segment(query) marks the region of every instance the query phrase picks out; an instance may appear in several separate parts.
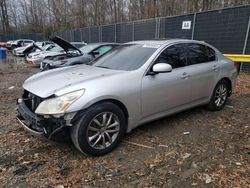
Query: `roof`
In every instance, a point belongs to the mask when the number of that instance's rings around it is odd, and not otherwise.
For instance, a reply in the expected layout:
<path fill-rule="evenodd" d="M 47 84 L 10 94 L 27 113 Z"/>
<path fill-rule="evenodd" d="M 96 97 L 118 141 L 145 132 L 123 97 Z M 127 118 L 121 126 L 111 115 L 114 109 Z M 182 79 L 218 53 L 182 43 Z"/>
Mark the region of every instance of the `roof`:
<path fill-rule="evenodd" d="M 196 42 L 202 42 L 200 41 L 185 39 L 160 39 L 158 40 L 148 40 L 134 41 L 126 43 L 127 44 L 136 44 L 149 45 L 160 46 L 164 44 L 176 42 L 191 42 L 189 41 Z"/>
<path fill-rule="evenodd" d="M 120 45 L 120 43 L 108 42 L 97 42 L 93 43 L 88 43 L 86 44 L 90 44 L 93 45 L 91 44 L 98 45 Z"/>

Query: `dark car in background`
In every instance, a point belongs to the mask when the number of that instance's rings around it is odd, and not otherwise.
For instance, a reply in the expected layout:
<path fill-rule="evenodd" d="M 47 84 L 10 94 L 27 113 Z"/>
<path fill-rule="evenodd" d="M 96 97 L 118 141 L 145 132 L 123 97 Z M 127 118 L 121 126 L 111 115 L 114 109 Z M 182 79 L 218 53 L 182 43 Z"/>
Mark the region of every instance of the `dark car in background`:
<path fill-rule="evenodd" d="M 102 56 L 103 55 L 119 45 L 118 43 L 92 43 L 78 49 L 82 52 L 77 55 L 73 55 L 69 56 L 62 55 L 54 57 L 44 59 L 41 63 L 40 68 L 42 71 L 51 69 L 56 68 L 67 66 L 83 64 L 86 64 L 98 57 Z"/>

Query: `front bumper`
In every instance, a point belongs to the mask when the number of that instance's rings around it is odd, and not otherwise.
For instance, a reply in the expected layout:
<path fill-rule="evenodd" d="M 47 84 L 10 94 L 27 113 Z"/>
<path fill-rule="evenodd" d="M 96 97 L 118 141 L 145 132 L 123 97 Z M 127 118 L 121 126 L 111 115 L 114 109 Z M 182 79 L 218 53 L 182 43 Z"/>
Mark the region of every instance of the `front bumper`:
<path fill-rule="evenodd" d="M 26 105 L 22 99 L 20 100 L 19 98 L 18 102 L 17 113 L 17 119 L 23 127 L 31 133 L 36 136 L 43 137 L 50 139 L 57 138 L 57 136 L 60 136 L 65 137 L 67 133 L 66 130 L 72 125 L 71 122 L 73 120 L 74 114 L 69 115 L 71 116 L 66 116 L 69 118 L 65 120 L 65 116 L 57 117 L 49 116 L 47 117 L 39 116 L 31 111 L 30 110 Z"/>
<path fill-rule="evenodd" d="M 28 64 L 36 66 L 40 66 L 40 62 L 41 63 L 43 59 L 38 59 L 28 58 L 27 56 L 26 60 Z"/>
<path fill-rule="evenodd" d="M 12 54 L 13 52 L 13 55 L 22 57 L 23 56 L 25 55 L 21 52 L 19 52 L 15 50 L 13 50 Z"/>
<path fill-rule="evenodd" d="M 16 52 L 15 55 L 20 57 L 24 57 L 25 55 L 21 52 Z"/>

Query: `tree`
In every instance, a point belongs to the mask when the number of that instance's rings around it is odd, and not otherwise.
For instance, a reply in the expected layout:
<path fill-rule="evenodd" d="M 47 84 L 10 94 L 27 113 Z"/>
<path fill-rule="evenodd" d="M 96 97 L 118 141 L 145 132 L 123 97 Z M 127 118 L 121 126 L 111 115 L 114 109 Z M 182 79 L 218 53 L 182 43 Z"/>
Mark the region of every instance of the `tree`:
<path fill-rule="evenodd" d="M 6 1 L 4 0 L 0 0 L 1 16 L 2 28 L 4 33 L 8 33 L 10 30 L 9 23 L 8 12 L 6 4 Z"/>
<path fill-rule="evenodd" d="M 78 28 L 96 25 L 102 25 L 120 22 L 159 17 L 178 15 L 225 7 L 245 4 L 249 4 L 250 0 L 136 0 L 138 1 L 132 0 L 22 0 L 24 1 L 16 0 L 0 0 L 1 15 L 2 28 L 3 32 L 9 32 L 12 25 L 13 31 L 42 32 L 50 32 L 73 28 Z"/>

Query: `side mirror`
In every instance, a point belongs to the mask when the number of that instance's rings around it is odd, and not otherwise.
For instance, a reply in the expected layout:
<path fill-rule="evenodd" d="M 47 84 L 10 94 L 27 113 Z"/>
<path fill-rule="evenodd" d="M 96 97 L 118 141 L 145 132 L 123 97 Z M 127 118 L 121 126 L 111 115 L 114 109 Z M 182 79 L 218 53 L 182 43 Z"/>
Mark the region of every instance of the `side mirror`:
<path fill-rule="evenodd" d="M 158 63 L 154 65 L 152 69 L 153 72 L 156 73 L 165 73 L 173 71 L 172 70 L 172 66 L 170 64 L 164 63 Z"/>
<path fill-rule="evenodd" d="M 90 53 L 94 56 L 100 55 L 99 54 L 101 53 L 97 51 L 94 51 Z"/>

